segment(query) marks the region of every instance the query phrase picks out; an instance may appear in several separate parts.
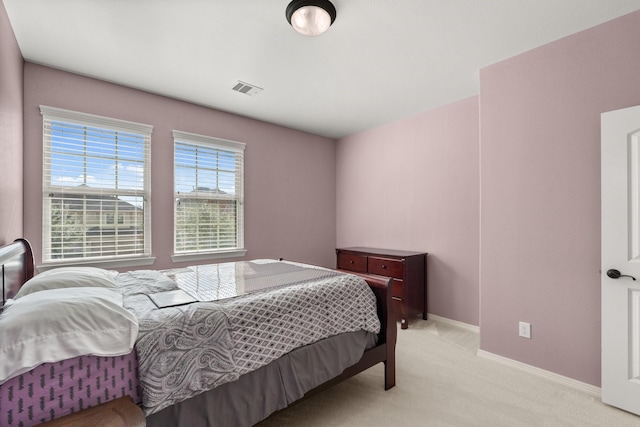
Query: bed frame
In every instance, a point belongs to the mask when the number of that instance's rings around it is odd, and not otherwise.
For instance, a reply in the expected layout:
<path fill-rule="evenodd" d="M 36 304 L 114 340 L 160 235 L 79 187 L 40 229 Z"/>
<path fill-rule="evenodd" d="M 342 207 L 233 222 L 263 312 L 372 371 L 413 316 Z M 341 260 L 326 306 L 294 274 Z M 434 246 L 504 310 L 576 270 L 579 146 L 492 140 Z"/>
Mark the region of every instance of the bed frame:
<path fill-rule="evenodd" d="M 2 302 L 0 306 L 0 312 L 1 312 L 7 299 L 12 298 L 18 291 L 21 286 L 34 275 L 35 269 L 33 255 L 30 243 L 25 239 L 16 239 L 14 243 L 6 246 L 0 247 L 0 263 L 2 271 Z"/>
<path fill-rule="evenodd" d="M 393 311 L 392 294 L 393 279 L 385 277 L 360 273 L 356 273 L 349 271 L 337 270 L 349 274 L 354 274 L 363 277 L 375 294 L 377 302 L 378 314 L 381 324 L 381 328 L 376 346 L 366 351 L 359 362 L 346 369 L 343 374 L 320 387 L 322 389 L 335 383 L 340 382 L 353 376 L 381 362 L 385 365 L 384 371 L 385 385 L 385 391 L 395 386 L 396 380 L 395 357 L 395 350 L 397 338 L 397 325 L 396 316 Z"/>
<path fill-rule="evenodd" d="M 395 386 L 396 379 L 395 358 L 395 351 L 397 335 L 397 324 L 392 305 L 391 279 L 385 277 L 363 274 L 358 274 L 366 280 L 376 296 L 378 311 L 378 316 L 381 322 L 381 328 L 376 346 L 365 351 L 359 362 L 346 369 L 342 374 L 315 388 L 305 394 L 305 398 L 353 376 L 379 363 L 384 363 L 384 386 L 386 391 Z M 35 271 L 33 255 L 30 243 L 25 239 L 17 239 L 13 243 L 0 248 L 0 265 L 2 269 L 2 306 L 0 306 L 0 313 L 6 300 L 13 297 L 22 285 L 33 276 Z M 344 273 L 354 274 L 352 271 Z"/>

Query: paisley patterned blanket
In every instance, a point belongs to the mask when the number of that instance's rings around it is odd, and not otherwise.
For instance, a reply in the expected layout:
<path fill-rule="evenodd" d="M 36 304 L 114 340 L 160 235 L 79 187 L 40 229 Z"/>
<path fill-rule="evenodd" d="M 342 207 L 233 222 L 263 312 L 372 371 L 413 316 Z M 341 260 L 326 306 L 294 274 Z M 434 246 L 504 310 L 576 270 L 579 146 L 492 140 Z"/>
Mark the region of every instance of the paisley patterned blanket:
<path fill-rule="evenodd" d="M 117 279 L 124 292 L 124 305 L 137 316 L 139 324 L 139 334 L 136 344 L 144 409 L 147 415 L 222 384 L 236 379 L 241 375 L 265 365 L 294 349 L 340 333 L 363 330 L 378 334 L 380 325 L 376 312 L 375 297 L 366 282 L 360 277 L 293 263 L 274 261 L 264 269 L 249 262 L 235 263 L 244 284 L 234 297 L 212 301 L 203 301 L 203 295 L 210 295 L 202 289 L 195 295 L 192 289 L 182 287 L 201 301 L 181 306 L 158 309 L 147 295 L 157 292 L 178 289 L 175 271 L 162 272 L 146 270 L 121 273 Z M 213 286 L 220 280 L 203 266 L 207 279 L 198 281 Z M 257 285 L 262 279 L 267 286 L 266 290 Z"/>

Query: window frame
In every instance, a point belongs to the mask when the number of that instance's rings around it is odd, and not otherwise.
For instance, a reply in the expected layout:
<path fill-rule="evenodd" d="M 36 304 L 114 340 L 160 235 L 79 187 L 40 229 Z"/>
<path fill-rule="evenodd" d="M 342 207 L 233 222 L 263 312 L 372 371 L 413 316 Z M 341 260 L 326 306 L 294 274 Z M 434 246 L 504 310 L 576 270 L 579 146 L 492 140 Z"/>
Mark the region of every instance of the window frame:
<path fill-rule="evenodd" d="M 245 143 L 208 136 L 173 130 L 174 145 L 173 149 L 174 165 L 173 184 L 174 198 L 174 211 L 173 220 L 174 224 L 172 261 L 176 262 L 223 258 L 238 257 L 244 256 L 247 251 L 244 245 L 244 187 Z M 185 195 L 177 189 L 178 181 L 176 176 L 177 170 L 177 148 L 179 144 L 204 147 L 209 150 L 213 149 L 222 152 L 233 152 L 240 160 L 236 160 L 235 165 L 238 169 L 235 173 L 235 191 L 233 197 L 216 197 L 217 192 L 208 197 L 200 192 L 196 198 L 206 200 L 236 200 L 236 246 L 231 248 L 178 251 L 178 239 L 177 212 L 179 199 Z"/>
<path fill-rule="evenodd" d="M 90 265 L 108 268 L 128 267 L 152 264 L 155 259 L 152 255 L 151 232 L 151 136 L 154 126 L 127 121 L 41 105 L 40 110 L 43 120 L 43 135 L 42 228 L 42 265 L 37 268 L 41 271 L 66 265 Z M 87 256 L 55 259 L 53 256 L 51 236 L 52 230 L 51 213 L 51 202 L 55 193 L 64 196 L 88 196 L 107 195 L 115 197 L 126 196 L 140 197 L 142 201 L 143 235 L 143 247 L 141 252 L 136 254 Z M 85 187 L 87 191 L 80 191 L 76 186 L 54 185 L 52 181 L 53 170 L 52 131 L 52 123 L 61 123 L 75 126 L 140 135 L 143 139 L 142 168 L 142 189 L 93 188 Z M 81 249 L 85 256 L 89 246 L 85 243 Z M 90 228 L 90 224 L 83 224 L 85 234 Z M 100 242 L 100 247 L 104 249 L 109 242 Z M 101 212 L 100 223 L 105 220 Z M 114 215 L 114 226 L 118 217 Z M 112 158 L 117 162 L 117 155 Z"/>

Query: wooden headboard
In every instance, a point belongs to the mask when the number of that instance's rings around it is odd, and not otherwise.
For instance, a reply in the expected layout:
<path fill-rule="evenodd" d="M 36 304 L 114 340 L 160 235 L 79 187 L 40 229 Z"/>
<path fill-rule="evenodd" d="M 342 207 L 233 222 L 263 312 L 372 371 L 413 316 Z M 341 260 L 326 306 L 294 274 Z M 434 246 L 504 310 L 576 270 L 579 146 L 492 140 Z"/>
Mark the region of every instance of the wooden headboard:
<path fill-rule="evenodd" d="M 13 243 L 0 248 L 0 260 L 2 288 L 2 301 L 0 307 L 0 312 L 4 306 L 6 300 L 13 297 L 24 283 L 34 275 L 35 269 L 32 249 L 30 243 L 25 239 L 16 239 Z"/>

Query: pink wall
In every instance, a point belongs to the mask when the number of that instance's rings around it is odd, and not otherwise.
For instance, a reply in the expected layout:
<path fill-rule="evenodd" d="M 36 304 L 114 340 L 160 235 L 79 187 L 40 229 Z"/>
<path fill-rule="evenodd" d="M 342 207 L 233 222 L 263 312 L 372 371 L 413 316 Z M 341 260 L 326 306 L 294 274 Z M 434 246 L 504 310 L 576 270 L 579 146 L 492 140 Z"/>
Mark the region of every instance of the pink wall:
<path fill-rule="evenodd" d="M 481 349 L 595 385 L 600 383 L 600 114 L 606 111 L 640 104 L 640 12 L 636 12 L 488 67 L 481 71 L 480 109 L 481 113 Z M 518 337 L 518 321 L 531 322 L 533 336 L 530 340 Z"/>
<path fill-rule="evenodd" d="M 116 85 L 33 64 L 26 62 L 24 80 L 24 132 L 25 174 L 24 227 L 25 235 L 35 245 L 36 263 L 41 262 L 42 162 L 42 119 L 38 105 L 45 105 L 153 125 L 152 138 L 152 249 L 157 261 L 150 268 L 168 268 L 173 266 L 170 256 L 173 248 L 173 146 L 172 129 L 227 139 L 246 143 L 245 162 L 245 246 L 248 250 L 246 258 L 279 257 L 333 267 L 335 256 L 335 141 L 321 137 Z"/>
<path fill-rule="evenodd" d="M 367 246 L 428 252 L 428 312 L 474 325 L 479 323 L 479 220 L 479 154 L 478 150 L 479 128 L 478 96 L 341 139 L 337 145 L 337 238 L 339 246 Z"/>
<path fill-rule="evenodd" d="M 0 155 L 0 170 L 2 174 L 0 181 L 0 238 L 0 246 L 23 236 L 23 207 L 22 203 L 23 191 L 23 143 L 23 68 L 24 62 L 17 43 L 3 3 L 0 1 L 0 148 L 2 155 Z"/>

